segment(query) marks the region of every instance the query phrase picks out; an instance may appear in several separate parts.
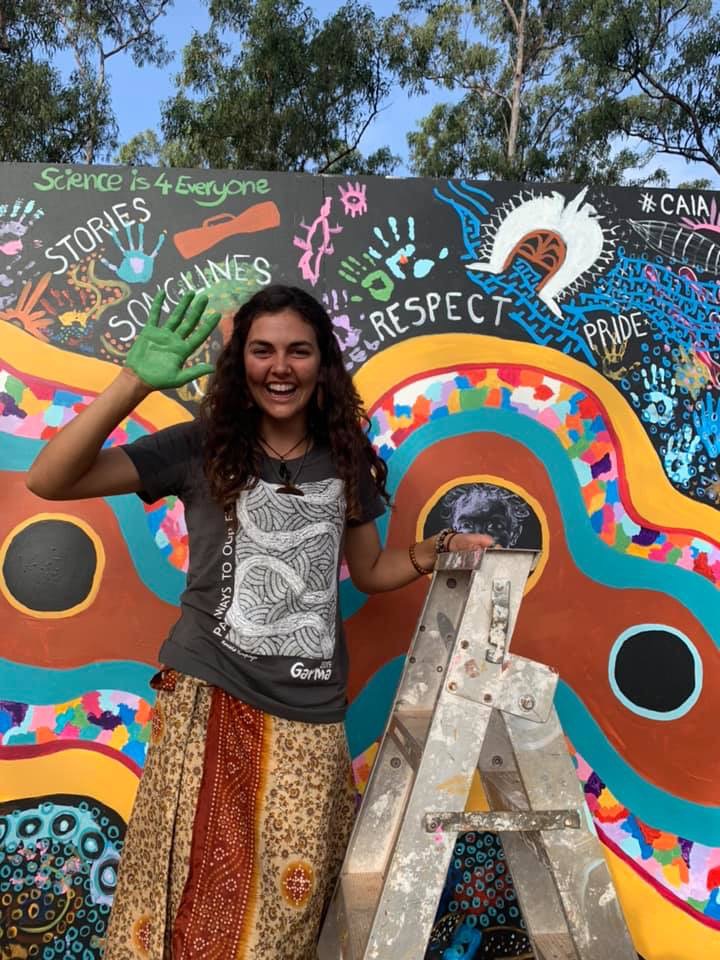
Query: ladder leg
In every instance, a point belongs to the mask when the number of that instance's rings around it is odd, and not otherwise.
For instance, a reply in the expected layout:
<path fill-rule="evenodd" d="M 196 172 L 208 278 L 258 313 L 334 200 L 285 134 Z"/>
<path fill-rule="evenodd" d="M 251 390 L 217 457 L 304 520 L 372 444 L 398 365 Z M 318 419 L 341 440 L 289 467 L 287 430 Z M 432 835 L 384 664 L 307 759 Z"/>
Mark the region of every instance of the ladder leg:
<path fill-rule="evenodd" d="M 570 935 L 558 891 L 551 874 L 548 861 L 538 832 L 501 832 L 499 836 L 527 929 L 537 960 L 577 960 L 577 955 Z M 521 779 L 503 715 L 497 711 L 493 714 L 478 765 L 480 775 L 491 810 L 530 811 L 530 804 Z"/>
<path fill-rule="evenodd" d="M 436 573 L 413 638 L 386 730 L 376 757 L 357 820 L 348 847 L 342 872 L 319 942 L 319 960 L 363 960 L 371 927 L 411 791 L 413 787 L 440 690 L 444 684 L 449 657 L 468 594 L 471 576 L 469 570 Z"/>
<path fill-rule="evenodd" d="M 341 878 L 319 942 L 319 960 L 423 960 L 458 831 L 489 830 L 499 833 L 537 960 L 636 960 L 636 955 L 553 707 L 556 673 L 541 664 L 508 654 L 509 643 L 533 557 L 529 551 L 488 551 L 482 555 L 448 555 L 440 558 L 346 856 Z M 474 768 L 479 768 L 491 808 L 488 814 L 464 814 Z"/>
<path fill-rule="evenodd" d="M 369 938 L 365 957 L 369 960 L 420 960 L 424 955 L 456 840 L 456 834 L 440 830 L 429 834 L 424 823 L 429 810 L 463 810 L 468 794 L 478 754 L 491 711 L 469 701 L 441 699 L 432 723 L 413 790 L 410 795 Z"/>
<path fill-rule="evenodd" d="M 553 809 L 580 810 L 584 813 L 581 829 L 545 831 L 535 835 L 536 863 L 549 872 L 556 887 L 573 950 L 569 952 L 567 940 L 548 928 L 546 938 L 537 942 L 538 953 L 549 959 L 575 957 L 581 960 L 636 960 L 636 956 L 607 865 L 584 801 L 581 787 L 572 765 L 555 709 L 545 724 L 536 724 L 514 716 L 502 716 L 515 759 L 519 783 L 531 810 Z M 514 858 L 519 838 L 504 838 L 506 855 L 517 884 L 539 875 L 539 869 L 529 873 L 520 863 L 516 870 L 510 861 Z M 522 904 L 532 940 L 537 902 L 527 890 Z"/>

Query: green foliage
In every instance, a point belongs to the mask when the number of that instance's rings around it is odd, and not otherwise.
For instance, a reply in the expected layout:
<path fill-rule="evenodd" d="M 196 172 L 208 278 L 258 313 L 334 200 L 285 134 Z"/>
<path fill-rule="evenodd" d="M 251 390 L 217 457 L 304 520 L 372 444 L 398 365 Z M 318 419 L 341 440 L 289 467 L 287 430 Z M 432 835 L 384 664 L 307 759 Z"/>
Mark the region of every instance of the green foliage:
<path fill-rule="evenodd" d="M 349 0 L 321 24 L 300 0 L 211 0 L 211 28 L 204 34 L 195 33 L 184 51 L 177 95 L 164 105 L 162 125 L 167 144 L 174 145 L 164 159 L 182 165 L 324 172 L 389 172 L 397 161 L 385 147 L 365 159 L 359 152 L 360 141 L 391 87 L 383 62 L 380 24 L 369 6 Z"/>
<path fill-rule="evenodd" d="M 145 165 L 150 166 L 184 166 L 185 152 L 177 142 L 172 141 L 162 142 L 153 130 L 146 130 L 137 134 L 121 147 L 116 157 L 116 161 L 122 164 L 137 166 Z"/>
<path fill-rule="evenodd" d="M 67 163 L 79 159 L 91 135 L 98 136 L 105 141 L 112 136 L 113 124 L 107 99 L 88 98 L 86 90 L 81 83 L 73 82 L 63 83 L 58 72 L 47 63 L 18 58 L 11 64 L 0 54 L 0 87 L 3 92 L 0 98 L 0 158 L 4 161 L 49 161 Z"/>
<path fill-rule="evenodd" d="M 0 160 L 70 162 L 82 159 L 89 162 L 108 153 L 115 145 L 116 128 L 106 70 L 107 60 L 121 53 L 127 53 L 137 66 L 168 63 L 169 57 L 164 40 L 156 30 L 156 23 L 169 5 L 168 0 L 32 0 L 0 0 Z M 76 69 L 64 78 L 55 64 L 57 57 L 63 53 L 71 55 Z"/>
<path fill-rule="evenodd" d="M 693 18 L 707 14 L 709 0 L 670 0 L 632 0 L 626 4 L 608 0 L 401 0 L 399 12 L 388 21 L 386 45 L 391 64 L 408 90 L 424 94 L 431 84 L 449 91 L 448 102 L 437 104 L 408 138 L 412 168 L 420 175 L 530 180 L 564 180 L 608 184 L 627 183 L 632 168 L 648 170 L 639 182 L 662 182 L 665 172 L 646 168 L 657 152 L 678 152 L 690 159 L 701 159 L 701 152 L 690 145 L 699 131 L 715 130 L 718 76 L 714 52 L 720 39 L 716 24 L 711 36 L 701 37 Z M 669 9 L 686 11 L 683 30 L 672 30 L 663 25 Z M 683 79 L 697 123 L 677 98 Z M 715 139 L 705 154 L 718 151 Z M 704 99 L 700 94 L 702 88 L 714 92 Z M 643 71 L 656 81 L 639 79 Z"/>
<path fill-rule="evenodd" d="M 607 102 L 612 104 L 619 118 L 618 129 L 623 135 L 636 138 L 657 153 L 684 157 L 690 161 L 706 163 L 716 173 L 720 173 L 720 17 L 714 10 L 711 0 L 595 0 L 588 10 L 587 26 L 578 45 L 578 51 Z"/>

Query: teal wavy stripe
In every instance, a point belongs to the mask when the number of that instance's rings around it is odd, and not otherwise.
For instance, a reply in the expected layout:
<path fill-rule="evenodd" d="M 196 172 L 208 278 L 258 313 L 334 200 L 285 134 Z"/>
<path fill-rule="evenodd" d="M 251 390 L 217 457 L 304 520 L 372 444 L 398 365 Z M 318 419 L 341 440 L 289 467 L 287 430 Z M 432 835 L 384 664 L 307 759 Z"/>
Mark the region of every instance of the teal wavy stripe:
<path fill-rule="evenodd" d="M 382 736 L 389 714 L 404 665 L 405 657 L 399 656 L 387 662 L 372 676 L 349 707 L 346 715 L 345 726 L 351 758 L 355 758 Z"/>
<path fill-rule="evenodd" d="M 367 599 L 367 595 L 358 590 L 350 580 L 341 581 L 339 595 L 341 612 L 343 619 L 348 618 L 361 609 Z M 381 542 L 384 546 L 387 539 L 387 533 L 390 520 L 390 509 L 386 507 L 386 512 L 376 522 Z M 388 485 L 388 489 L 393 495 L 395 490 Z"/>
<path fill-rule="evenodd" d="M 0 464 L 3 470 L 26 472 L 44 445 L 44 441 L 21 437 L 17 437 L 8 433 L 0 432 Z"/>
<path fill-rule="evenodd" d="M 117 519 L 134 567 L 144 584 L 160 599 L 172 605 L 177 605 L 185 586 L 185 574 L 170 565 L 159 551 L 146 521 L 144 508 L 138 498 L 133 495 L 106 497 L 107 502 Z M 0 463 L 4 469 L 26 472 L 45 443 L 43 441 L 19 437 L 0 432 Z"/>
<path fill-rule="evenodd" d="M 76 698 L 89 691 L 114 689 L 128 692 L 146 699 L 154 698 L 149 683 L 157 668 L 134 661 L 109 661 L 89 663 L 81 667 L 68 669 L 54 669 L 20 664 L 0 658 L 0 700 L 43 705 L 57 704 Z"/>
<path fill-rule="evenodd" d="M 411 468 L 416 458 L 433 444 L 445 439 L 466 435 L 493 432 L 512 438 L 524 446 L 545 465 L 561 511 L 566 540 L 575 564 L 588 578 L 610 587 L 655 590 L 672 596 L 688 608 L 703 626 L 716 645 L 720 648 L 720 626 L 717 615 L 718 592 L 716 587 L 698 573 L 644 558 L 625 555 L 604 543 L 593 530 L 583 502 L 577 477 L 559 440 L 547 427 L 517 413 L 499 410 L 480 410 L 458 413 L 424 424 L 405 440 L 389 460 L 389 488 L 393 496 L 401 480 Z M 483 436 L 477 436 L 477 471 L 502 474 L 502 465 L 489 462 L 483 451 Z M 364 602 L 364 595 L 348 591 L 342 598 L 344 616 L 350 616 L 363 604 L 352 607 L 358 597 Z"/>
<path fill-rule="evenodd" d="M 510 437 L 522 444 L 545 465 L 561 510 L 566 540 L 575 564 L 588 578 L 610 587 L 654 590 L 673 596 L 694 614 L 718 647 L 717 589 L 707 580 L 694 572 L 642 558 L 623 555 L 601 541 L 591 527 L 575 474 L 559 439 L 542 425 L 508 411 L 482 410 L 460 413 L 423 425 L 402 444 L 389 461 L 389 489 L 394 493 L 416 458 L 433 444 L 446 438 L 491 431 Z M 563 684 L 558 706 L 565 729 L 579 751 L 620 802 L 646 823 L 709 845 L 720 845 L 720 810 L 677 798 L 641 777 L 611 747 L 601 729 L 571 690 Z M 384 689 L 368 683 L 353 704 L 352 733 L 356 756 L 376 739 L 375 731 L 383 728 L 393 700 Z M 483 453 L 482 436 L 477 436 L 478 470 L 502 474 L 502 466 L 489 463 Z"/>
<path fill-rule="evenodd" d="M 555 702 L 563 728 L 580 754 L 598 774 L 614 796 L 635 815 L 651 826 L 709 846 L 720 846 L 720 807 L 700 804 L 679 798 L 654 786 L 644 779 L 617 753 L 578 696 L 566 683 L 559 681 Z"/>
<path fill-rule="evenodd" d="M 106 501 L 115 514 L 134 566 L 143 583 L 162 600 L 172 605 L 177 605 L 185 588 L 186 574 L 172 566 L 159 551 L 145 518 L 145 512 L 141 502 L 135 495 L 109 496 Z"/>
<path fill-rule="evenodd" d="M 700 804 L 678 798 L 645 780 L 626 762 L 608 742 L 603 732 L 580 699 L 562 680 L 558 685 L 555 702 L 563 728 L 580 754 L 597 773 L 615 797 L 639 819 L 655 828 L 710 846 L 720 846 L 720 807 Z M 382 736 L 406 657 L 400 655 L 382 666 L 364 687 L 350 706 L 346 719 L 346 729 L 351 756 L 356 757 Z"/>

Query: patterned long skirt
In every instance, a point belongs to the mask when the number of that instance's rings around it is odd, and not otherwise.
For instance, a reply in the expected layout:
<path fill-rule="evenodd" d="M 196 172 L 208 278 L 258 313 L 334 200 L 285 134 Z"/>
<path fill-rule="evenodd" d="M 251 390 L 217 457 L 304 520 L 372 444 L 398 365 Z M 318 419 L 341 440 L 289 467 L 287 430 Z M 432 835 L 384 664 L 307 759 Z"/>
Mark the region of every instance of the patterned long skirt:
<path fill-rule="evenodd" d="M 356 806 L 343 725 L 302 723 L 273 717 L 191 677 L 166 669 L 154 680 L 158 693 L 152 724 L 152 738 L 123 849 L 117 887 L 103 960 L 315 960 L 319 923 L 341 865 Z"/>

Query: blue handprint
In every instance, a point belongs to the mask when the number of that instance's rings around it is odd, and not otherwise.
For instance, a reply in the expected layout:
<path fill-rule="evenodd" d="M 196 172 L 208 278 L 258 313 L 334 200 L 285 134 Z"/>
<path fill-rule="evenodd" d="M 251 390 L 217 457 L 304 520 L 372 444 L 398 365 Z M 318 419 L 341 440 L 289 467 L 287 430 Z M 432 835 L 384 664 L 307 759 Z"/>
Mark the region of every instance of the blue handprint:
<path fill-rule="evenodd" d="M 667 448 L 664 454 L 664 464 L 666 472 L 669 478 L 676 483 L 683 485 L 687 484 L 694 470 L 692 463 L 700 443 L 700 437 L 693 435 L 692 429 L 687 423 L 677 437 L 671 436 L 668 441 Z"/>
<path fill-rule="evenodd" d="M 120 241 L 116 230 L 110 231 L 110 236 L 124 257 L 119 266 L 115 266 L 103 257 L 100 258 L 101 262 L 121 279 L 128 283 L 146 283 L 152 276 L 155 258 L 166 238 L 166 233 L 162 231 L 151 254 L 146 254 L 143 249 L 144 241 L 144 223 L 139 223 L 138 228 L 138 241 L 136 247 L 133 243 L 131 225 L 126 225 L 125 229 L 128 247 L 124 247 Z"/>
<path fill-rule="evenodd" d="M 397 219 L 393 216 L 388 216 L 387 221 L 389 232 L 389 237 L 377 226 L 373 228 L 373 232 L 382 246 L 382 251 L 369 245 L 368 253 L 374 260 L 384 262 L 387 268 L 396 279 L 406 279 L 406 274 L 403 269 L 416 254 L 415 237 L 415 224 L 414 217 L 408 215 L 407 222 L 407 242 L 402 242 Z M 412 263 L 412 275 L 417 279 L 423 278 L 429 274 L 435 264 L 435 260 L 421 258 Z M 443 247 L 438 255 L 438 259 L 445 259 L 448 255 L 448 247 Z"/>
<path fill-rule="evenodd" d="M 667 426 L 673 419 L 678 400 L 676 396 L 676 382 L 673 376 L 661 366 L 651 363 L 649 376 L 646 367 L 642 371 L 642 380 L 645 391 L 640 398 L 636 393 L 631 395 L 633 404 L 641 410 L 641 416 L 644 421 L 661 426 Z"/>
<path fill-rule="evenodd" d="M 709 457 L 716 458 L 720 449 L 720 396 L 716 401 L 709 389 L 705 394 L 704 403 L 696 403 L 696 409 L 693 413 L 693 422 L 697 433 Z"/>

